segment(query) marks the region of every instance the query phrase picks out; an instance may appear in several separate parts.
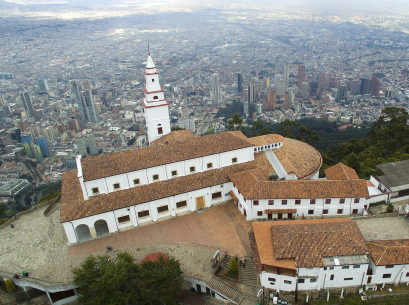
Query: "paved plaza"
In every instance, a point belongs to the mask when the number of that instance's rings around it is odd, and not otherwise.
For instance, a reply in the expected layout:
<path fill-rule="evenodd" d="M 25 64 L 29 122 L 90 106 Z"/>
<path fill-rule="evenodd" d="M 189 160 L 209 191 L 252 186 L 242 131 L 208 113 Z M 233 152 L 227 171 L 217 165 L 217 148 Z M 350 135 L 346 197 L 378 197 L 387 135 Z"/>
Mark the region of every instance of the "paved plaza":
<path fill-rule="evenodd" d="M 95 253 L 105 253 L 105 245 L 111 245 L 114 250 L 109 255 L 114 255 L 115 251 L 125 250 L 133 254 L 138 262 L 148 254 L 154 252 L 162 252 L 172 256 L 179 260 L 185 275 L 206 279 L 210 276 L 211 268 L 210 260 L 217 249 L 227 251 L 231 255 L 238 255 L 242 256 L 247 254 L 236 232 L 237 225 L 248 227 L 244 217 L 240 217 L 238 210 L 231 201 L 202 211 L 172 218 L 168 220 L 150 224 L 68 247 L 64 231 L 59 221 L 60 210 L 57 204 L 48 216 L 44 216 L 45 207 L 34 210 L 14 221 L 14 228 L 8 226 L 0 230 L 0 270 L 11 274 L 20 273 L 26 269 L 31 277 L 51 283 L 69 283 L 71 279 L 71 268 L 79 266 L 86 256 Z"/>
<path fill-rule="evenodd" d="M 398 216 L 394 217 L 385 217 L 367 218 L 356 220 L 357 225 L 360 229 L 365 240 L 381 240 L 400 239 L 404 239 L 409 238 L 409 219 L 406 219 L 402 216 Z"/>

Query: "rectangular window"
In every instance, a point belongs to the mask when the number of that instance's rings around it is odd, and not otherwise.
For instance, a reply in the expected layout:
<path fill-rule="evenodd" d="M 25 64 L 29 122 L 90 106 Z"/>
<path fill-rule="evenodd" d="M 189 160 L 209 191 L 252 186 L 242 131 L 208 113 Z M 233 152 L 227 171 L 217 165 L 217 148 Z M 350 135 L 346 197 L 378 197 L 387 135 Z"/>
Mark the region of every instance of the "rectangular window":
<path fill-rule="evenodd" d="M 325 204 L 330 204 L 331 203 L 331 199 L 325 199 Z"/>
<path fill-rule="evenodd" d="M 141 179 L 137 178 L 133 180 L 134 185 L 139 185 L 140 184 L 140 180 Z"/>
<path fill-rule="evenodd" d="M 164 206 L 157 207 L 158 214 L 159 213 L 163 213 L 168 211 L 169 209 L 168 210 L 168 205 L 164 205 Z"/>
<path fill-rule="evenodd" d="M 97 187 L 93 188 L 92 189 L 92 194 L 94 195 L 99 194 L 99 188 Z"/>
<path fill-rule="evenodd" d="M 354 265 L 353 268 L 356 268 L 354 269 L 360 268 L 360 265 Z"/>
<path fill-rule="evenodd" d="M 187 202 L 186 200 L 184 201 L 180 201 L 176 203 L 176 207 L 179 208 L 183 208 L 187 206 Z"/>
<path fill-rule="evenodd" d="M 162 127 L 158 127 L 158 134 L 163 134 L 163 128 Z"/>
<path fill-rule="evenodd" d="M 190 172 L 193 173 L 195 172 L 195 166 L 191 166 L 190 168 Z"/>
<path fill-rule="evenodd" d="M 274 205 L 274 200 L 268 200 L 268 205 Z"/>
<path fill-rule="evenodd" d="M 238 162 L 238 161 L 237 157 L 233 157 L 235 158 L 232 158 L 232 164 L 234 164 Z"/>
<path fill-rule="evenodd" d="M 406 272 L 406 277 L 409 277 L 409 271 L 407 274 Z"/>
<path fill-rule="evenodd" d="M 324 209 L 323 212 L 324 216 L 326 214 L 328 214 L 328 209 Z"/>
<path fill-rule="evenodd" d="M 338 209 L 337 212 L 337 214 L 342 214 L 343 213 L 343 209 Z"/>
<path fill-rule="evenodd" d="M 275 278 L 268 277 L 268 281 L 273 282 L 277 281 L 276 280 Z"/>
<path fill-rule="evenodd" d="M 295 202 L 296 205 L 300 205 L 301 204 L 301 200 L 300 199 L 296 199 Z"/>
<path fill-rule="evenodd" d="M 317 279 L 315 278 L 310 278 L 310 282 L 313 283 L 317 281 Z"/>
<path fill-rule="evenodd" d="M 263 216 L 263 212 L 261 211 L 257 211 L 257 216 Z"/>
<path fill-rule="evenodd" d="M 178 176 L 177 175 L 177 170 L 173 170 L 171 173 L 172 177 Z"/>
<path fill-rule="evenodd" d="M 314 210 L 308 210 L 308 215 L 313 215 L 314 214 Z"/>
<path fill-rule="evenodd" d="M 310 204 L 315 204 L 316 202 L 316 200 L 314 199 L 310 199 Z"/>
<path fill-rule="evenodd" d="M 342 269 L 349 269 L 349 266 L 342 266 Z"/>
<path fill-rule="evenodd" d="M 153 180 L 154 181 L 155 181 L 159 180 L 159 176 L 160 175 L 156 174 L 152 176 Z"/>
<path fill-rule="evenodd" d="M 147 217 L 150 215 L 149 210 L 144 210 L 139 212 L 138 213 L 138 218 L 142 218 Z"/>
<path fill-rule="evenodd" d="M 130 221 L 130 217 L 129 215 L 125 215 L 125 216 L 118 217 L 118 223 L 123 223 L 128 222 Z"/>
<path fill-rule="evenodd" d="M 352 214 L 358 214 L 358 209 L 353 209 L 352 212 Z"/>
<path fill-rule="evenodd" d="M 257 200 L 253 200 L 253 205 L 255 206 L 259 205 L 259 201 Z"/>
<path fill-rule="evenodd" d="M 329 267 L 329 270 L 334 270 L 334 267 Z"/>
<path fill-rule="evenodd" d="M 334 277 L 333 273 L 330 277 L 331 282 L 333 279 L 334 281 Z"/>
<path fill-rule="evenodd" d="M 120 183 L 114 183 L 113 186 L 114 190 L 119 190 L 120 188 Z"/>
<path fill-rule="evenodd" d="M 213 167 L 213 163 L 207 163 L 207 169 L 212 169 Z"/>
<path fill-rule="evenodd" d="M 214 192 L 216 193 L 212 193 L 212 200 L 218 199 L 222 197 L 222 193 L 220 192 Z"/>
<path fill-rule="evenodd" d="M 388 265 L 386 266 L 384 267 L 386 268 L 394 268 L 394 265 Z"/>
<path fill-rule="evenodd" d="M 342 197 L 339 201 L 340 204 L 344 204 L 345 203 L 345 199 L 343 198 Z"/>
<path fill-rule="evenodd" d="M 305 279 L 298 279 L 298 283 L 300 284 L 305 282 Z"/>
<path fill-rule="evenodd" d="M 354 203 L 359 203 L 360 202 L 360 198 L 355 198 L 354 201 Z"/>
<path fill-rule="evenodd" d="M 291 284 L 293 282 L 286 280 L 284 280 L 284 284 Z"/>
<path fill-rule="evenodd" d="M 344 278 L 344 281 L 349 281 L 353 280 L 353 278 Z"/>
<path fill-rule="evenodd" d="M 287 205 L 287 200 L 282 200 L 282 205 Z"/>
<path fill-rule="evenodd" d="M 382 278 L 391 278 L 391 274 L 383 274 Z"/>

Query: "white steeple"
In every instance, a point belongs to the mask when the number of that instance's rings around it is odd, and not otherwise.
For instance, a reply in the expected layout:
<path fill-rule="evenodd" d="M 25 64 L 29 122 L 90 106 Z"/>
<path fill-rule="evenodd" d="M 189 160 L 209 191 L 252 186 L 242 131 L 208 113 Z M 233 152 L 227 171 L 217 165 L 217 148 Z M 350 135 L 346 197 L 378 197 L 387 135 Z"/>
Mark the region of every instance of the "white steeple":
<path fill-rule="evenodd" d="M 151 56 L 149 52 L 146 65 L 145 74 L 145 80 L 146 82 L 144 90 L 145 97 L 144 95 L 143 103 L 149 143 L 151 143 L 155 140 L 171 132 L 169 115 L 168 104 L 164 97 L 164 91 L 159 82 L 159 76 Z"/>

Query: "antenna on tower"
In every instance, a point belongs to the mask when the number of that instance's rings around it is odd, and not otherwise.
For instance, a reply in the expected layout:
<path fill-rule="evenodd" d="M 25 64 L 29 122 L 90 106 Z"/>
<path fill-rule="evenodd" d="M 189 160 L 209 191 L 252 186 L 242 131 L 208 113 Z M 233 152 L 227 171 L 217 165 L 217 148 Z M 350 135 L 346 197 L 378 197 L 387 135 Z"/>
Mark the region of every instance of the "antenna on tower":
<path fill-rule="evenodd" d="M 148 55 L 150 55 L 150 50 L 149 41 L 148 44 Z"/>

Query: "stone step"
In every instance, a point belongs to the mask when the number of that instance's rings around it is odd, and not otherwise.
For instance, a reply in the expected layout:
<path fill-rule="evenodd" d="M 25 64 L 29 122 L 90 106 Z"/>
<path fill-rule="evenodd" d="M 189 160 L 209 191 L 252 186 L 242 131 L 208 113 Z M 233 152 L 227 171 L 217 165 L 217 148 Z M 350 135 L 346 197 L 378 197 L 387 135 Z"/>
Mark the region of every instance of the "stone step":
<path fill-rule="evenodd" d="M 224 281 L 212 275 L 210 279 L 207 283 L 207 285 L 218 293 L 226 297 L 232 301 L 236 304 L 239 304 L 242 300 L 244 298 L 242 293 L 237 289 L 233 287 Z"/>

